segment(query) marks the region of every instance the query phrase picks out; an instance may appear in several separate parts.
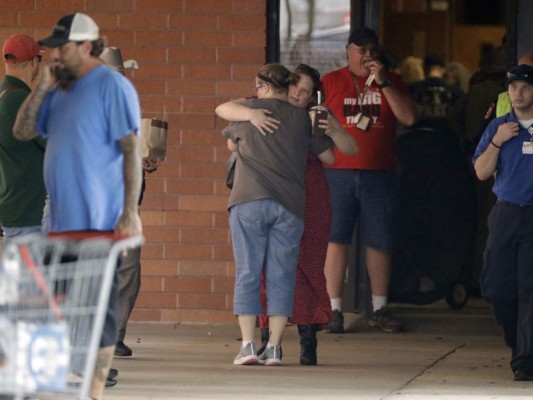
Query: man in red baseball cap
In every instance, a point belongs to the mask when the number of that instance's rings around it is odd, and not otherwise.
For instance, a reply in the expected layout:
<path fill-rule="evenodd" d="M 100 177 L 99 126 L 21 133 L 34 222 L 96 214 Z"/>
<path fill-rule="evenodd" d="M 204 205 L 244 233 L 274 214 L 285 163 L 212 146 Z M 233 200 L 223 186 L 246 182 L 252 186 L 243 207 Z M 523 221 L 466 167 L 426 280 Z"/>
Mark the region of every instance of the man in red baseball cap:
<path fill-rule="evenodd" d="M 5 77 L 0 86 L 0 168 L 2 172 L 2 180 L 0 180 L 0 224 L 3 228 L 4 238 L 4 245 L 14 237 L 40 231 L 46 194 L 43 177 L 44 141 L 38 137 L 28 142 L 22 142 L 15 139 L 13 135 L 13 126 L 20 106 L 30 93 L 31 82 L 38 74 L 41 55 L 40 47 L 34 39 L 29 36 L 21 34 L 16 34 L 8 38 L 3 45 L 3 54 L 5 65 Z"/>
<path fill-rule="evenodd" d="M 21 63 L 25 61 L 29 61 L 33 59 L 41 53 L 41 49 L 37 42 L 32 37 L 22 34 L 16 34 L 11 36 L 4 42 L 3 49 L 3 54 L 5 62 L 11 64 Z"/>

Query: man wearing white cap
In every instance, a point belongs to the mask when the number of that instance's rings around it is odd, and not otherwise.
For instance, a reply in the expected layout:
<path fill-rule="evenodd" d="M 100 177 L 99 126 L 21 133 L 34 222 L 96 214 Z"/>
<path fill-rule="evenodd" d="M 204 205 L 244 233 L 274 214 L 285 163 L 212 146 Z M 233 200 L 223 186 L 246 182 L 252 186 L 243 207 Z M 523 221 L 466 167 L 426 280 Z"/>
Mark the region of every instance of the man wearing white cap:
<path fill-rule="evenodd" d="M 127 236 L 140 234 L 142 230 L 137 205 L 141 182 L 141 161 L 138 145 L 138 138 L 140 126 L 140 111 L 138 95 L 129 80 L 107 68 L 99 57 L 104 47 L 104 42 L 99 35 L 99 28 L 88 15 L 76 13 L 62 17 L 54 28 L 51 36 L 40 41 L 42 45 L 53 48 L 52 61 L 42 68 L 38 85 L 20 109 L 14 129 L 15 136 L 22 140 L 28 140 L 40 135 L 47 138 L 47 150 L 45 155 L 44 174 L 47 191 L 50 197 L 50 218 L 51 230 L 56 232 L 79 231 L 113 231 L 118 234 Z M 117 332 L 116 319 L 118 279 L 116 273 L 107 313 L 91 389 L 91 398 L 101 399 L 111 363 Z"/>
<path fill-rule="evenodd" d="M 12 238 L 18 236 L 40 231 L 46 193 L 43 178 L 44 141 L 40 138 L 36 138 L 28 142 L 22 142 L 15 139 L 13 135 L 13 128 L 18 110 L 23 102 L 30 93 L 31 82 L 38 75 L 41 56 L 41 49 L 37 43 L 32 37 L 22 34 L 11 35 L 3 44 L 3 53 L 6 75 L 0 87 L 0 221 L 4 234 L 4 245 Z"/>

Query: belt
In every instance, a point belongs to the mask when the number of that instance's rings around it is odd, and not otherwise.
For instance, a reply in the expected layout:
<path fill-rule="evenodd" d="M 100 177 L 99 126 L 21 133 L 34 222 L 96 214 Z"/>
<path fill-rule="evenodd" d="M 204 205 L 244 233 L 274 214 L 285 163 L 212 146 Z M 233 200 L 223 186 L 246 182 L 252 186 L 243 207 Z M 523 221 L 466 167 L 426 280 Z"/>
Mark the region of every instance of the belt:
<path fill-rule="evenodd" d="M 499 204 L 510 207 L 515 207 L 532 208 L 533 210 L 533 205 L 522 204 L 518 204 L 510 202 L 503 200 L 499 200 L 498 198 L 497 203 Z"/>

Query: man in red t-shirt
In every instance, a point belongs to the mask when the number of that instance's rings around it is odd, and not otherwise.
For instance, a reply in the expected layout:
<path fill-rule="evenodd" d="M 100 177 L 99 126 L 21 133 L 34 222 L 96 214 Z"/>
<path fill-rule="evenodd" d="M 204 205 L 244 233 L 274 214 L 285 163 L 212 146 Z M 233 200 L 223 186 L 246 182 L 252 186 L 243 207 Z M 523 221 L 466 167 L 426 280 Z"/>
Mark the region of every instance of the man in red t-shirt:
<path fill-rule="evenodd" d="M 368 323 L 389 332 L 399 332 L 403 327 L 391 315 L 386 305 L 391 271 L 391 254 L 393 247 L 392 220 L 394 216 L 395 190 L 395 146 L 397 123 L 412 126 L 416 119 L 416 107 L 405 85 L 398 75 L 386 71 L 383 65 L 377 58 L 378 37 L 374 31 L 365 27 L 359 27 L 350 34 L 346 48 L 348 66 L 325 75 L 321 81 L 326 99 L 325 104 L 340 122 L 345 130 L 355 137 L 360 149 L 358 155 L 346 156 L 335 150 L 336 164 L 327 166 L 326 171 L 332 197 L 333 213 L 332 226 L 325 267 L 327 286 L 333 309 L 333 320 L 329 327 L 329 333 L 344 333 L 344 321 L 342 313 L 342 291 L 348 258 L 348 247 L 351 242 L 355 224 L 360 216 L 363 222 L 367 267 L 371 284 L 373 311 Z"/>

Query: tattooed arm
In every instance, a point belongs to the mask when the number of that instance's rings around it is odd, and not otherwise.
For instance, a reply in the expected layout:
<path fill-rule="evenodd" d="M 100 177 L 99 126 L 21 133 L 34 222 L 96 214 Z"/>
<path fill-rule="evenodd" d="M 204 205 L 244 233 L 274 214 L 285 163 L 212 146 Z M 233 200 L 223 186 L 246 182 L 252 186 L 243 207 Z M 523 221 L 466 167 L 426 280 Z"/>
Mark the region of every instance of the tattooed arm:
<path fill-rule="evenodd" d="M 35 90 L 31 92 L 19 109 L 13 130 L 14 137 L 19 140 L 26 141 L 30 140 L 38 136 L 36 129 L 36 125 L 40 108 L 47 93 L 51 88 L 55 86 L 56 82 L 54 75 L 52 72 L 53 65 L 51 64 L 43 67 Z"/>
<path fill-rule="evenodd" d="M 142 227 L 138 211 L 138 202 L 142 181 L 142 170 L 140 152 L 138 146 L 138 140 L 134 133 L 129 134 L 120 140 L 120 147 L 124 156 L 123 172 L 125 188 L 123 212 L 115 228 L 116 233 L 128 236 L 139 235 L 142 231 Z"/>

